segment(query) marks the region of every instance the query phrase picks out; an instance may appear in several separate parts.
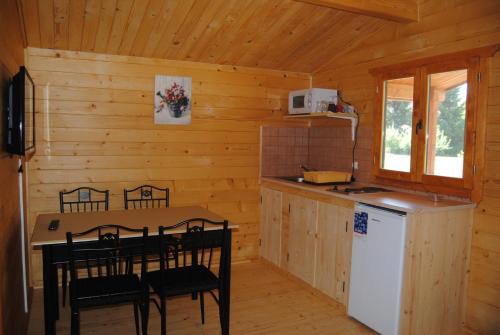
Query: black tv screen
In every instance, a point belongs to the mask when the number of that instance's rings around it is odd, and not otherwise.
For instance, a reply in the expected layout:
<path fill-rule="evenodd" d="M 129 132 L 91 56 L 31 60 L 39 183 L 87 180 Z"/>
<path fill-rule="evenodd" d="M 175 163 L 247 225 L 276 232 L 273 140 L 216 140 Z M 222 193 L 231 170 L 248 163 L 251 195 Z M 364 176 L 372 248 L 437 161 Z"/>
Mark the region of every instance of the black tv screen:
<path fill-rule="evenodd" d="M 13 78 L 9 87 L 8 110 L 7 116 L 6 145 L 7 152 L 19 155 L 28 155 L 35 152 L 35 87 L 32 79 L 25 67 L 21 66 L 20 71 Z"/>

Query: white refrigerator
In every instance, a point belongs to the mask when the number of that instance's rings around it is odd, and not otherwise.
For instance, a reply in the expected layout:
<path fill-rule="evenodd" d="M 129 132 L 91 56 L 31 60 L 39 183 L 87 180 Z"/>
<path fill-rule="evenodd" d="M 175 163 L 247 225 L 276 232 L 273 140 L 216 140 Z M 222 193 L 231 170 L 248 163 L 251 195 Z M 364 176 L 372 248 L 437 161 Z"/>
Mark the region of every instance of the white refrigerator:
<path fill-rule="evenodd" d="M 348 315 L 354 318 L 383 335 L 395 335 L 399 333 L 399 325 L 404 261 L 404 253 L 406 230 L 406 213 L 358 203 L 355 208 L 354 229 L 352 248 L 352 254 L 348 310 Z"/>

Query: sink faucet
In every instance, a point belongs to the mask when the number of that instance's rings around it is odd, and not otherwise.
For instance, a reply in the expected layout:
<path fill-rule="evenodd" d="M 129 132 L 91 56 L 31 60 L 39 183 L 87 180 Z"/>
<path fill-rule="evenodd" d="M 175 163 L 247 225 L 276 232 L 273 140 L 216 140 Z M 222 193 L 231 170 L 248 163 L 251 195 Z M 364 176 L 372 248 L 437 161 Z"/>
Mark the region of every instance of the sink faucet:
<path fill-rule="evenodd" d="M 298 166 L 303 170 L 307 172 L 311 171 L 311 169 L 303 165 Z"/>

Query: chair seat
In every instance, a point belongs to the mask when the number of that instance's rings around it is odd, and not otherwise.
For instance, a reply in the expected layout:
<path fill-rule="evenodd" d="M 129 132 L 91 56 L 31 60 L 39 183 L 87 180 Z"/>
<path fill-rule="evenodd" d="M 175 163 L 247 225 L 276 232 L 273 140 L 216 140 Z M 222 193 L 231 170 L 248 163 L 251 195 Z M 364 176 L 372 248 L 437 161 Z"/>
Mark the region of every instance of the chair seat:
<path fill-rule="evenodd" d="M 79 279 L 75 282 L 71 281 L 69 285 L 70 289 L 70 296 L 72 301 L 75 290 L 75 285 L 79 285 L 77 287 L 78 296 L 76 298 L 79 306 L 83 307 L 104 305 L 109 304 L 115 304 L 133 301 L 139 299 L 142 293 L 142 289 L 140 280 L 138 276 L 134 274 L 132 275 L 121 275 L 85 278 Z"/>
<path fill-rule="evenodd" d="M 147 273 L 147 281 L 156 293 L 167 297 L 187 294 L 198 291 L 210 291 L 219 288 L 219 280 L 207 267 L 200 265 L 197 266 L 189 266 L 165 270 L 165 282 L 162 283 L 160 270 L 154 271 Z"/>

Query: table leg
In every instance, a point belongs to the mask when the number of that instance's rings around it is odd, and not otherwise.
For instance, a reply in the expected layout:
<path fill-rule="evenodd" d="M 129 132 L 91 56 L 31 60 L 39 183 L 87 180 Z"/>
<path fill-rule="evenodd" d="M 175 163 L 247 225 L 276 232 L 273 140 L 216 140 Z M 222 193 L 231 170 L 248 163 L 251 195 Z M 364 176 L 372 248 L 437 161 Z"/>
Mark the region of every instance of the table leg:
<path fill-rule="evenodd" d="M 54 316 L 56 320 L 59 320 L 59 304 L 58 295 L 59 291 L 58 280 L 58 266 L 54 264 L 51 268 L 51 275 L 52 277 L 51 282 L 53 286 L 52 291 L 53 296 L 52 300 L 54 304 L 52 308 L 54 308 Z"/>
<path fill-rule="evenodd" d="M 57 309 L 57 300 L 54 301 L 54 297 L 56 297 L 54 291 L 54 266 L 52 260 L 52 249 L 50 245 L 42 246 L 43 266 L 43 279 L 44 301 L 44 313 L 45 331 L 45 335 L 55 335 L 55 326 L 56 316 L 58 312 Z M 56 274 L 57 277 L 57 271 Z M 57 286 L 57 280 L 56 283 Z"/>

